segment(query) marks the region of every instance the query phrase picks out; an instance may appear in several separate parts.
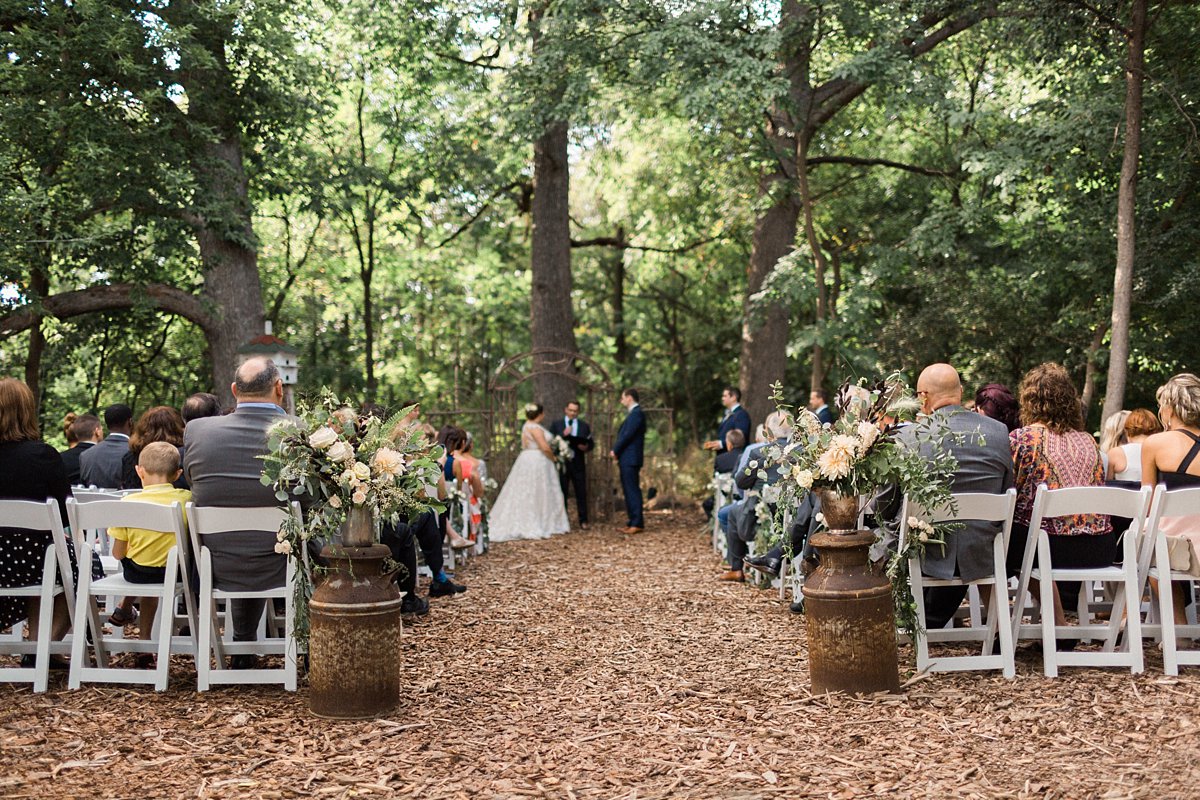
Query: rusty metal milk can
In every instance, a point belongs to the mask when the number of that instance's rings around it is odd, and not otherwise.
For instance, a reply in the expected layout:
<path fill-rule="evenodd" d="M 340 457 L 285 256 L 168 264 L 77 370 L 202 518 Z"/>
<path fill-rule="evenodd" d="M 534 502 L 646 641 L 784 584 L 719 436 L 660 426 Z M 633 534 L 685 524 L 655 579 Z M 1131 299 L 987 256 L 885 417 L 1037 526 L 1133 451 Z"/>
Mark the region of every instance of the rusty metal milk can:
<path fill-rule="evenodd" d="M 812 543 L 820 555 L 820 566 L 805 580 L 804 589 L 811 691 L 815 694 L 836 691 L 862 693 L 899 691 L 898 659 L 891 585 L 885 573 L 870 568 L 869 551 L 875 536 L 868 530 L 857 530 L 858 498 L 842 496 L 819 489 L 827 530 L 812 537 Z"/>
<path fill-rule="evenodd" d="M 392 554 L 387 546 L 374 543 L 374 522 L 368 509 L 353 507 L 342 530 L 342 545 L 328 544 L 321 553 L 332 565 L 310 599 L 309 678 L 309 703 L 311 712 L 320 717 L 339 719 L 363 719 L 377 717 L 392 710 L 399 704 L 401 668 L 401 594 L 392 581 L 393 572 L 384 572 L 384 561 Z"/>

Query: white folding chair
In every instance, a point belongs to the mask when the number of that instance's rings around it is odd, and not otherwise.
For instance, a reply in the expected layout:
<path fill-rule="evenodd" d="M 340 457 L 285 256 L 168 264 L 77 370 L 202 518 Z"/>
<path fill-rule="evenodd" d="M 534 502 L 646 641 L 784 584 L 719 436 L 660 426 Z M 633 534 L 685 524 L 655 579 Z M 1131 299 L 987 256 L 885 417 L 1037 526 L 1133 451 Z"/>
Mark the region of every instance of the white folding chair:
<path fill-rule="evenodd" d="M 919 559 L 909 559 L 910 584 L 918 619 L 923 621 L 925 616 L 924 589 L 930 587 L 967 586 L 971 587 L 992 586 L 992 600 L 986 616 L 986 626 L 979 619 L 969 628 L 948 628 L 910 632 L 915 640 L 918 672 L 941 672 L 1000 669 L 1006 678 L 1015 677 L 1014 644 L 1012 634 L 1005 560 L 1016 500 L 1015 488 L 1003 494 L 957 493 L 952 496 L 958 511 L 951 514 L 948 509 L 929 512 L 905 497 L 902 507 L 899 546 L 903 552 L 910 535 L 908 519 L 912 516 L 936 523 L 976 521 L 1000 522 L 1002 527 L 992 542 L 992 576 L 966 582 L 960 578 L 940 579 L 924 576 Z M 982 642 L 980 655 L 930 658 L 928 644 L 952 641 Z M 993 643 L 998 635 L 1001 653 L 993 655 Z M 957 535 L 952 530 L 947 536 Z"/>
<path fill-rule="evenodd" d="M 177 501 L 169 505 L 112 499 L 80 503 L 72 498 L 67 501 L 68 514 L 76 537 L 76 549 L 85 553 L 81 532 L 90 529 L 123 527 L 159 531 L 174 537 L 174 546 L 169 550 L 163 584 L 129 583 L 120 572 L 93 582 L 89 570 L 81 570 L 76 595 L 76 618 L 80 630 L 90 636 L 73 636 L 69 688 L 76 689 L 84 682 L 153 684 L 157 691 L 166 691 L 171 653 L 197 655 L 195 606 L 188 575 L 188 551 L 182 509 Z M 158 605 L 154 636 L 148 640 L 104 636 L 96 596 L 157 597 Z M 157 653 L 157 665 L 154 671 L 110 666 L 109 652 Z M 88 638 L 92 641 L 97 667 L 88 666 L 85 647 Z M 180 617 L 175 610 L 182 594 L 187 612 Z M 176 632 L 183 623 L 189 627 L 187 636 L 175 636 Z"/>
<path fill-rule="evenodd" d="M 206 539 L 243 531 L 277 532 L 290 512 L 299 518 L 299 505 L 293 503 L 290 509 L 269 507 L 247 508 L 203 507 L 188 503 L 186 509 L 189 532 L 199 565 L 200 585 L 198 615 L 199 632 L 197 666 L 197 691 L 206 691 L 214 684 L 282 684 L 288 692 L 297 690 L 297 646 L 294 638 L 295 612 L 293 595 L 295 583 L 294 559 L 287 558 L 286 579 L 283 586 L 254 591 L 221 590 L 215 587 L 211 551 L 205 543 Z M 216 601 L 224 600 L 228 611 L 231 600 L 262 599 L 267 601 L 267 614 L 274 600 L 280 598 L 285 602 L 285 624 L 282 638 L 245 642 L 222 641 L 217 634 Z M 234 670 L 225 668 L 224 655 L 279 653 L 283 656 L 283 668 Z M 212 669 L 211 658 L 216 658 L 216 670 Z"/>
<path fill-rule="evenodd" d="M 50 642 L 55 598 L 60 594 L 65 596 L 69 614 L 74 614 L 73 576 L 58 502 L 51 498 L 44 502 L 13 500 L 0 500 L 0 521 L 4 526 L 48 532 L 52 538 L 45 551 L 40 582 L 24 586 L 0 587 L 0 596 L 15 597 L 27 600 L 36 598 L 40 603 L 36 643 L 12 639 L 0 641 L 0 654 L 13 655 L 35 654 L 35 667 L 0 667 L 0 682 L 32 683 L 35 692 L 45 692 L 48 688 L 50 653 L 65 654 L 69 649 L 69 642 Z M 80 552 L 81 573 L 90 570 L 88 555 Z M 0 551 L 6 545 L 0 536 Z"/>
<path fill-rule="evenodd" d="M 1174 600 L 1171 583 L 1179 582 L 1196 583 L 1199 579 L 1187 573 L 1171 569 L 1166 535 L 1160 530 L 1163 519 L 1192 516 L 1200 526 L 1200 488 L 1190 488 L 1167 491 L 1164 485 L 1156 488 L 1147 523 L 1139 566 L 1142 580 L 1148 577 L 1158 581 L 1157 625 L 1152 621 L 1144 625 L 1143 635 L 1161 634 L 1164 670 L 1166 675 L 1178 675 L 1179 665 L 1200 665 L 1200 650 L 1193 648 L 1180 650 L 1176 640 L 1177 635 L 1193 638 L 1200 635 L 1200 625 L 1192 624 L 1177 625 L 1174 619 Z"/>
<path fill-rule="evenodd" d="M 1143 531 L 1151 496 L 1150 486 L 1137 490 L 1102 486 L 1076 487 L 1051 490 L 1043 483 L 1037 488 L 1016 595 L 1012 626 L 1014 640 L 1018 640 L 1023 632 L 1022 620 L 1030 580 L 1038 580 L 1044 672 L 1047 677 L 1057 677 L 1059 666 L 1128 666 L 1134 674 L 1144 671 L 1140 607 L 1142 588 L 1138 572 L 1138 542 Z M 1056 568 L 1051 562 L 1049 534 L 1041 527 L 1044 519 L 1082 514 L 1115 516 L 1133 520 L 1122 540 L 1123 564 L 1094 568 Z M 1053 584 L 1057 581 L 1110 581 L 1116 585 L 1109 621 L 1086 623 L 1086 608 L 1077 626 L 1056 627 L 1053 612 Z M 1057 652 L 1057 638 L 1080 639 L 1094 637 L 1104 638 L 1102 652 Z M 1123 617 L 1126 621 L 1125 636 L 1120 637 Z M 1118 638 L 1123 638 L 1121 648 L 1116 647 Z M 1131 613 L 1124 615 L 1127 604 Z M 1036 555 L 1038 567 L 1032 566 Z"/>
<path fill-rule="evenodd" d="M 729 498 L 718 483 L 714 488 L 712 526 L 712 542 L 714 551 L 723 558 L 726 556 L 727 543 L 724 532 L 722 531 L 718 517 L 718 511 L 729 502 Z"/>

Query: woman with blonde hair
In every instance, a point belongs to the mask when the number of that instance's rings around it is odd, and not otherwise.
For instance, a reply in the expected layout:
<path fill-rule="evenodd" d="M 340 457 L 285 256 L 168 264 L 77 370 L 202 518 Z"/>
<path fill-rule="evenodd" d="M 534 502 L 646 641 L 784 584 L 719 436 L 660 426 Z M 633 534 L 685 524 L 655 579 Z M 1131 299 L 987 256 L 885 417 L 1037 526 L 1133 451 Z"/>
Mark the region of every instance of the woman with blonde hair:
<path fill-rule="evenodd" d="M 1141 448 L 1141 485 L 1155 486 L 1161 483 L 1167 491 L 1200 486 L 1200 378 L 1190 373 L 1182 373 L 1172 377 L 1155 393 L 1159 406 L 1159 417 L 1165 430 L 1146 439 Z M 1168 537 L 1180 537 L 1190 545 L 1190 572 L 1200 578 L 1200 521 L 1195 517 L 1163 518 L 1160 528 Z M 1183 587 L 1181 583 L 1174 586 L 1175 598 L 1174 608 L 1176 621 L 1182 623 L 1184 616 Z"/>
<path fill-rule="evenodd" d="M 1123 434 L 1124 441 L 1110 448 L 1107 452 L 1107 475 L 1110 480 L 1135 482 L 1140 484 L 1142 475 L 1141 454 L 1143 444 L 1149 437 L 1162 431 L 1162 427 L 1153 411 L 1143 408 L 1124 413 Z M 1105 443 L 1102 438 L 1101 447 Z"/>

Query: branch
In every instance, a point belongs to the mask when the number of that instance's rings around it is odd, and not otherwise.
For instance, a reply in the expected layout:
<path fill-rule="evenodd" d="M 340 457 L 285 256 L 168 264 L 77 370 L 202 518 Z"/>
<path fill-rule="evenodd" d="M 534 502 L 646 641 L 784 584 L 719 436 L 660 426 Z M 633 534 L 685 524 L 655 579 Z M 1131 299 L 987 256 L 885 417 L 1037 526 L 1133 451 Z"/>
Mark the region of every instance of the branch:
<path fill-rule="evenodd" d="M 198 296 L 175 287 L 162 284 L 137 285 L 133 284 L 104 284 L 49 296 L 11 311 L 0 317 L 0 335 L 5 336 L 27 330 L 35 325 L 41 318 L 46 316 L 65 319 L 103 311 L 126 309 L 144 305 L 184 317 L 207 331 L 216 327 L 218 322 Z"/>
<path fill-rule="evenodd" d="M 872 84 L 839 77 L 827 82 L 815 90 L 815 105 L 818 111 L 806 124 L 810 131 L 818 128 L 865 91 Z M 907 50 L 910 57 L 914 59 L 929 52 L 952 37 L 970 28 L 984 19 L 1000 16 L 994 5 L 985 8 L 969 13 L 949 21 L 935 31 L 918 40 L 904 39 L 899 45 Z M 923 30 L 935 18 L 930 16 L 920 21 Z"/>
<path fill-rule="evenodd" d="M 515 181 L 502 187 L 498 190 L 485 202 L 480 207 L 469 219 L 446 238 L 433 247 L 439 249 L 451 243 L 470 228 L 490 207 L 496 199 L 515 188 L 521 186 L 521 182 Z"/>
<path fill-rule="evenodd" d="M 632 244 L 617 237 L 596 237 L 591 239 L 581 240 L 572 239 L 569 245 L 573 248 L 579 248 L 595 246 L 613 247 L 623 250 L 633 250 L 669 254 L 681 254 L 697 248 L 709 243 L 720 240 L 722 236 L 716 236 L 693 242 L 685 246 L 677 248 L 663 248 Z"/>
<path fill-rule="evenodd" d="M 951 177 L 955 174 L 945 170 L 902 163 L 879 158 L 869 158 L 850 156 L 822 156 L 807 159 L 807 165 L 812 166 L 822 164 L 843 164 L 859 166 L 882 166 L 911 172 L 931 177 Z"/>

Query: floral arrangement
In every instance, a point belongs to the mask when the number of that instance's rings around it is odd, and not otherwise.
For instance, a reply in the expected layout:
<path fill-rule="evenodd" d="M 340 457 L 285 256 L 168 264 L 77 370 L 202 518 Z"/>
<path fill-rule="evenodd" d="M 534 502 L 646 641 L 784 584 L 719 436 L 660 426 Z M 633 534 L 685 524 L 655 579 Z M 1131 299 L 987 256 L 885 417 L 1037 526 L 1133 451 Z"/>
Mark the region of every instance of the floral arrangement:
<path fill-rule="evenodd" d="M 728 500 L 732 495 L 735 485 L 734 476 L 730 473 L 715 473 L 712 478 L 708 486 L 714 493 L 720 492 L 722 496 Z"/>
<path fill-rule="evenodd" d="M 300 403 L 296 417 L 283 417 L 268 430 L 268 452 L 264 457 L 262 483 L 272 487 L 279 502 L 299 501 L 306 507 L 302 525 L 290 516 L 278 535 L 275 551 L 300 560 L 308 541 L 332 539 L 353 507 L 368 511 L 375 524 L 374 535 L 377 542 L 380 522 L 398 523 L 404 518 L 433 507 L 426 488 L 437 485 L 440 474 L 436 453 L 418 427 L 406 423 L 407 408 L 387 419 L 359 413 L 327 391 L 313 404 Z M 303 564 L 297 564 L 297 638 L 303 640 L 307 634 L 307 600 L 311 587 Z"/>
<path fill-rule="evenodd" d="M 843 383 L 835 397 L 840 416 L 831 424 L 823 424 L 807 409 L 796 412 L 781 403 L 780 386 L 773 387 L 777 406 L 795 417 L 792 432 L 785 442 L 768 446 L 765 461 L 780 468 L 778 509 L 770 530 L 775 541 L 785 537 L 782 510 L 795 507 L 809 491 L 825 490 L 844 497 L 871 496 L 888 486 L 925 508 L 952 507 L 950 485 L 958 463 L 941 444 L 950 433 L 926 420 L 915 422 L 920 404 L 900 376 L 896 374 L 870 384 L 863 380 Z M 943 544 L 949 526 L 934 527 L 921 523 L 931 529 L 915 529 L 904 550 L 891 555 L 887 567 L 895 601 L 898 625 L 912 629 L 918 624 L 908 582 L 908 561 L 911 556 L 921 557 L 927 545 Z M 896 435 L 904 424 L 915 425 L 916 447 L 903 445 Z M 824 523 L 824 517 L 818 513 L 817 522 Z"/>
<path fill-rule="evenodd" d="M 556 465 L 561 472 L 565 472 L 567 463 L 573 458 L 575 454 L 567 441 L 563 438 L 556 435 L 552 435 L 549 440 L 550 448 L 555 457 Z"/>

